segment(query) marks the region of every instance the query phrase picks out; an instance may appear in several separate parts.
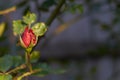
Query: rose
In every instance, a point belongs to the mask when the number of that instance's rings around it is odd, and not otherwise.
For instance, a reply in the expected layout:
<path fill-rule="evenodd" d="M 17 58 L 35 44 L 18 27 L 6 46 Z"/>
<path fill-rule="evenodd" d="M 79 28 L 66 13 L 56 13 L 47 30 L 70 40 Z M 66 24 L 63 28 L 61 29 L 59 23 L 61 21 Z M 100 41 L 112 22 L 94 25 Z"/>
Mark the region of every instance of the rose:
<path fill-rule="evenodd" d="M 26 48 L 35 46 L 37 42 L 37 37 L 34 33 L 32 29 L 27 26 L 24 30 L 21 36 L 20 37 L 20 42 L 23 47 Z"/>

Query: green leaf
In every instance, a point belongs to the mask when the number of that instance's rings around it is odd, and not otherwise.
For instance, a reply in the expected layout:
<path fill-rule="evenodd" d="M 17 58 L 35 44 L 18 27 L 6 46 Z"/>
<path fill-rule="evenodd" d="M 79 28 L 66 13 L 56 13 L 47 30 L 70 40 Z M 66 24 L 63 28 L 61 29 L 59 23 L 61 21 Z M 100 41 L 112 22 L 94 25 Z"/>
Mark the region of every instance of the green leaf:
<path fill-rule="evenodd" d="M 10 75 L 0 75 L 0 80 L 12 80 L 12 76 Z"/>
<path fill-rule="evenodd" d="M 28 25 L 30 25 L 36 21 L 36 15 L 33 13 L 27 13 L 27 15 L 25 16 L 23 16 L 23 22 L 27 24 Z"/>
<path fill-rule="evenodd" d="M 79 13 L 83 13 L 84 9 L 83 11 L 83 5 L 81 4 L 77 4 L 73 2 L 69 3 L 68 3 L 65 8 L 65 11 L 70 11 L 68 12 L 74 13 L 78 12 Z"/>
<path fill-rule="evenodd" d="M 32 29 L 36 36 L 43 36 L 47 30 L 47 28 L 45 24 L 41 22 L 42 23 L 36 23 L 32 28 Z"/>
<path fill-rule="evenodd" d="M 43 70 L 35 74 L 34 75 L 36 76 L 43 77 L 49 74 L 49 71 L 45 70 Z"/>
<path fill-rule="evenodd" d="M 47 63 L 39 63 L 33 67 L 36 69 L 38 68 L 39 70 L 39 68 L 44 69 L 48 69 L 49 67 Z"/>
<path fill-rule="evenodd" d="M 78 6 L 77 4 L 77 8 L 80 13 L 83 13 L 84 9 L 83 11 L 83 5 L 79 4 Z"/>
<path fill-rule="evenodd" d="M 23 24 L 21 20 L 17 20 L 13 21 L 13 32 L 15 36 L 18 35 L 19 35 L 25 30 L 23 29 L 27 26 L 24 24 Z"/>
<path fill-rule="evenodd" d="M 73 4 L 70 9 L 71 12 L 74 13 L 77 11 L 80 13 L 83 13 L 83 6 L 80 4 Z"/>
<path fill-rule="evenodd" d="M 13 63 L 14 67 L 16 67 L 23 63 L 24 61 L 21 56 L 12 56 Z"/>
<path fill-rule="evenodd" d="M 48 73 L 49 75 L 50 70 L 49 66 L 45 63 L 40 63 L 36 65 L 32 68 L 38 69 L 42 69 L 43 70 L 35 74 L 34 75 L 42 77 L 47 75 Z"/>
<path fill-rule="evenodd" d="M 50 67 L 49 66 L 48 64 L 44 63 L 40 63 L 34 66 L 35 69 L 41 69 L 43 70 L 35 74 L 34 75 L 42 77 L 47 75 L 50 74 L 61 74 L 65 72 L 65 70 L 60 68 L 56 69 L 54 69 Z"/>
<path fill-rule="evenodd" d="M 30 56 L 31 62 L 33 63 L 37 62 L 40 57 L 40 52 L 38 51 L 33 51 Z"/>
<path fill-rule="evenodd" d="M 50 71 L 52 72 L 50 73 L 57 74 L 62 74 L 66 72 L 64 69 L 55 69 Z"/>
<path fill-rule="evenodd" d="M 6 55 L 0 58 L 0 71 L 5 72 L 13 65 L 12 58 L 10 55 Z"/>

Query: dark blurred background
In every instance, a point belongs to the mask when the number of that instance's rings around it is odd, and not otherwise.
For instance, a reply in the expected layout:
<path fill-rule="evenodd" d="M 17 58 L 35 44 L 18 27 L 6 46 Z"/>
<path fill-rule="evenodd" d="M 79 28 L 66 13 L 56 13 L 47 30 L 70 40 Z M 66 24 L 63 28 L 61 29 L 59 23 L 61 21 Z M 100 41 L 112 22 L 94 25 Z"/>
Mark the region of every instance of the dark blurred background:
<path fill-rule="evenodd" d="M 19 46 L 18 39 L 13 35 L 12 26 L 12 21 L 17 19 L 21 19 L 23 15 L 24 15 L 28 12 L 32 12 L 36 14 L 37 14 L 37 22 L 45 22 L 48 26 L 48 30 L 45 36 L 44 36 L 39 40 L 38 45 L 33 49 L 38 50 L 39 50 L 41 54 L 41 56 L 39 60 L 41 62 L 48 62 L 51 67 L 56 68 L 63 68 L 67 71 L 66 72 L 62 74 L 50 74 L 46 76 L 41 78 L 33 76 L 30 77 L 30 80 L 120 80 L 120 58 L 119 60 L 120 54 L 120 1 L 118 0 L 1 0 L 0 3 L 0 56 L 1 56 L 5 54 L 12 54 L 10 55 L 22 54 L 24 53 L 23 49 Z"/>

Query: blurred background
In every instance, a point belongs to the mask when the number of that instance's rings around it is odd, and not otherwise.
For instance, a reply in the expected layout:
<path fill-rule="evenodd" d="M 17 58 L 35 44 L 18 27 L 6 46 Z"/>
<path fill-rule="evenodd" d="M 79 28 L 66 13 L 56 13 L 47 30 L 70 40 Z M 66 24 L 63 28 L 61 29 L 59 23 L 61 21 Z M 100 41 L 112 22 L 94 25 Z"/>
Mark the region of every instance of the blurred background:
<path fill-rule="evenodd" d="M 13 35 L 12 26 L 12 21 L 15 20 L 20 19 L 28 12 L 32 12 L 36 14 L 37 16 L 37 21 L 35 22 L 45 22 L 48 26 L 48 30 L 45 36 L 44 36 L 39 40 L 38 45 L 33 49 L 35 50 L 39 50 L 41 54 L 40 53 L 41 56 L 39 60 L 41 62 L 45 62 L 49 63 L 50 66 L 54 68 L 63 68 L 67 71 L 66 72 L 62 74 L 50 74 L 46 76 L 41 78 L 41 77 L 30 76 L 30 80 L 120 80 L 120 25 L 120 1 L 118 0 L 1 0 L 0 3 L 0 56 L 3 56 L 5 54 L 17 55 L 20 54 L 20 55 L 24 53 L 24 49 L 22 49 L 19 45 L 18 38 Z"/>

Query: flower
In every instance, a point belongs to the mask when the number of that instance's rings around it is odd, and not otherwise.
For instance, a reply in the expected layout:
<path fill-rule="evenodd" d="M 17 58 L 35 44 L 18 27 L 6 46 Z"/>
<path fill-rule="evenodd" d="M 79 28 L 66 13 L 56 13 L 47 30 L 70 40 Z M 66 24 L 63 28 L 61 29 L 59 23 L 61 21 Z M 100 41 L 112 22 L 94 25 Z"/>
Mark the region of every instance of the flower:
<path fill-rule="evenodd" d="M 34 33 L 32 29 L 27 26 L 24 31 L 20 37 L 20 42 L 23 47 L 26 48 L 35 46 L 37 42 L 37 37 Z"/>

